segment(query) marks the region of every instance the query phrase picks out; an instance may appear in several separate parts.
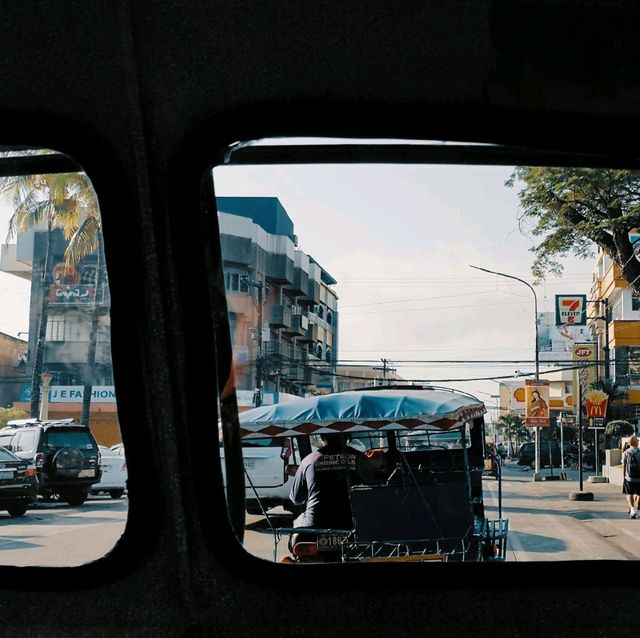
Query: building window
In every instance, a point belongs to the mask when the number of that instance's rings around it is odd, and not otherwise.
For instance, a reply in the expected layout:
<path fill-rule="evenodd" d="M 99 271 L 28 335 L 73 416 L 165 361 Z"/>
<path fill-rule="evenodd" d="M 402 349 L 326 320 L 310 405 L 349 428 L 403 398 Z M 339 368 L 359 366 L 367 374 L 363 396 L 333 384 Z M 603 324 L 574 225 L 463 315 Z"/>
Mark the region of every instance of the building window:
<path fill-rule="evenodd" d="M 321 343 L 318 343 L 316 347 L 316 354 L 317 358 L 322 359 L 323 352 L 323 348 Z"/>
<path fill-rule="evenodd" d="M 632 293 L 632 311 L 636 311 L 640 310 L 640 297 L 634 293 Z"/>
<path fill-rule="evenodd" d="M 225 289 L 230 292 L 248 292 L 248 277 L 246 272 L 236 269 L 225 269 L 224 275 Z"/>
<path fill-rule="evenodd" d="M 46 340 L 54 342 L 73 341 L 88 341 L 90 337 L 90 321 L 89 321 L 78 316 L 66 317 L 58 315 L 49 318 L 47 324 Z"/>
<path fill-rule="evenodd" d="M 328 325 L 332 325 L 333 317 L 332 313 L 329 309 L 327 312 L 326 320 L 328 324 Z"/>

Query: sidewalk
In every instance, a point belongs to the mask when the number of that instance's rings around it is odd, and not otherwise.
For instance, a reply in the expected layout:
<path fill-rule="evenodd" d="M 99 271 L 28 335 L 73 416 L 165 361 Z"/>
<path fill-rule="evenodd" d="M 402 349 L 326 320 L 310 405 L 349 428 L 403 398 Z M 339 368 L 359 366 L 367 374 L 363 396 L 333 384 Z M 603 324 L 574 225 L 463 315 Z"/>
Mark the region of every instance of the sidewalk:
<path fill-rule="evenodd" d="M 580 486 L 578 470 L 564 470 L 568 480 L 533 481 L 532 471 L 508 462 L 503 466 L 502 499 L 502 517 L 509 519 L 507 561 L 581 560 L 615 560 L 640 558 L 640 520 L 628 519 L 627 504 L 621 486 L 613 483 L 589 483 L 588 478 L 594 472 L 583 472 L 582 486 Z M 485 478 L 483 484 L 487 494 L 487 517 L 497 517 L 498 480 Z M 570 500 L 570 495 L 581 491 L 593 494 L 593 500 Z M 542 470 L 543 478 L 551 473 L 547 468 Z M 555 468 L 554 476 L 560 472 Z"/>

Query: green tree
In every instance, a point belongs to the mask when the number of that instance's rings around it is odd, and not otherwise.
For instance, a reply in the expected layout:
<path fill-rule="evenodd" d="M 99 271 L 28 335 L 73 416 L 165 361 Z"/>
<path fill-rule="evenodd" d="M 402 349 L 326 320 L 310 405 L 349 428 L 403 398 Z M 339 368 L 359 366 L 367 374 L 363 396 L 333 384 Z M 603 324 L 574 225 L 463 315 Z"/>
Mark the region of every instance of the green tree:
<path fill-rule="evenodd" d="M 632 423 L 625 420 L 612 420 L 606 425 L 605 430 L 605 435 L 609 437 L 619 437 L 630 436 L 634 433 L 635 429 Z"/>
<path fill-rule="evenodd" d="M 530 440 L 530 433 L 521 417 L 512 413 L 501 415 L 496 422 L 496 427 L 507 435 L 509 442 L 509 447 L 510 453 L 514 448 L 513 442 L 519 443 L 525 440 Z"/>
<path fill-rule="evenodd" d="M 628 236 L 629 230 L 640 226 L 640 171 L 630 170 L 579 168 L 521 167 L 516 167 L 506 185 L 512 188 L 517 182 L 523 186 L 519 192 L 520 210 L 518 217 L 521 231 L 541 240 L 531 250 L 535 256 L 532 269 L 535 281 L 540 282 L 548 272 L 557 276 L 563 272 L 559 259 L 571 253 L 582 258 L 593 257 L 597 245 L 619 266 L 624 277 L 636 293 L 640 294 L 640 262 L 634 258 L 633 248 Z"/>
<path fill-rule="evenodd" d="M 613 378 L 607 378 L 605 379 L 598 379 L 589 385 L 592 390 L 599 390 L 607 394 L 607 406 L 605 414 L 605 422 L 608 421 L 608 416 L 611 412 L 612 408 L 612 402 L 617 399 L 623 399 L 627 397 L 626 393 Z"/>
<path fill-rule="evenodd" d="M 61 229 L 66 240 L 65 263 L 72 267 L 86 256 L 98 250 L 101 255 L 101 228 L 98 204 L 90 181 L 84 173 L 64 173 L 5 177 L 0 180 L 0 195 L 10 198 L 14 212 L 10 219 L 6 242 L 10 241 L 17 233 L 44 226 L 47 233 L 47 244 L 42 274 L 42 295 L 32 368 L 32 389 L 30 411 L 32 417 L 38 416 L 40 398 L 40 376 L 42 372 L 48 315 L 48 291 L 52 281 L 53 256 L 52 245 L 54 229 Z M 97 302 L 94 307 L 87 365 L 87 375 L 91 374 L 95 361 L 95 349 L 100 308 Z M 85 396 L 90 401 L 92 387 L 85 384 Z M 88 406 L 86 421 L 84 402 L 82 422 L 88 423 Z M 97 268 L 99 279 L 102 268 Z M 96 284 L 100 292 L 101 281 Z"/>
<path fill-rule="evenodd" d="M 5 426 L 8 421 L 16 419 L 22 419 L 30 417 L 26 412 L 16 408 L 0 408 L 0 428 Z"/>

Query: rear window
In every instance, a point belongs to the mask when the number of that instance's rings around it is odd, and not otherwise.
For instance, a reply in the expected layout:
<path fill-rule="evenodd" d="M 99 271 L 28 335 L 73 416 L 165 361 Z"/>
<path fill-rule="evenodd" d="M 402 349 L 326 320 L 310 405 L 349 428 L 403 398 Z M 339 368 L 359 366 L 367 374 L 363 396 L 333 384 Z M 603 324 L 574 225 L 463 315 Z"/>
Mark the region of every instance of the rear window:
<path fill-rule="evenodd" d="M 5 449 L 6 448 L 0 447 L 0 460 L 5 461 L 15 461 L 16 457 Z"/>
<path fill-rule="evenodd" d="M 95 446 L 89 434 L 85 431 L 50 431 L 47 432 L 46 441 L 46 445 L 50 447 L 72 447 L 80 449 L 93 449 Z"/>

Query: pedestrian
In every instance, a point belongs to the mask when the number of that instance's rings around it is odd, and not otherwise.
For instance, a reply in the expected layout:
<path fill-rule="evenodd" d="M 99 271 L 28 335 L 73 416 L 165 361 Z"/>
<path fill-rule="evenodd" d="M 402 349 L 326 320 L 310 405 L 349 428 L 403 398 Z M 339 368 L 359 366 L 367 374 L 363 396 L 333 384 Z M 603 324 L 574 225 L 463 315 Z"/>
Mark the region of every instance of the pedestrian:
<path fill-rule="evenodd" d="M 640 459 L 638 445 L 640 440 L 634 435 L 629 438 L 629 447 L 622 453 L 623 475 L 623 492 L 626 496 L 629 507 L 629 518 L 634 519 L 638 517 L 640 504 Z"/>

